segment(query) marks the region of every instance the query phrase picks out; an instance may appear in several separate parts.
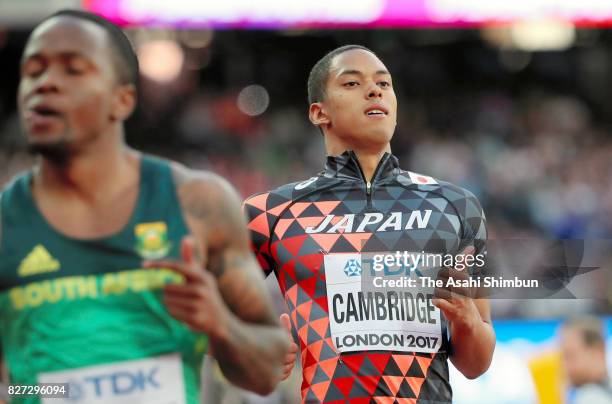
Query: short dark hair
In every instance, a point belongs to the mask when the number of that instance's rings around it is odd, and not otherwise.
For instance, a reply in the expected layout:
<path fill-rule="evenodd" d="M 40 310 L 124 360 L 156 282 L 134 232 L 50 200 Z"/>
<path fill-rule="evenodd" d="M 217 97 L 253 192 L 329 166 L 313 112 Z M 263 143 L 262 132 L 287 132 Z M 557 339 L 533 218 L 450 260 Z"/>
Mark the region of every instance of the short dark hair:
<path fill-rule="evenodd" d="M 43 22 L 56 17 L 67 16 L 91 22 L 102 28 L 109 36 L 112 47 L 115 71 L 120 84 L 132 84 L 138 87 L 139 68 L 137 56 L 128 38 L 120 28 L 106 19 L 96 14 L 80 10 L 70 9 L 64 9 L 56 12 L 43 20 Z"/>
<path fill-rule="evenodd" d="M 360 45 L 345 45 L 331 51 L 324 56 L 314 65 L 309 74 L 307 88 L 308 86 L 308 100 L 309 104 L 322 101 L 325 97 L 326 93 L 326 86 L 329 75 L 331 64 L 335 57 L 345 52 L 356 49 L 364 50 L 376 55 L 372 50 Z"/>

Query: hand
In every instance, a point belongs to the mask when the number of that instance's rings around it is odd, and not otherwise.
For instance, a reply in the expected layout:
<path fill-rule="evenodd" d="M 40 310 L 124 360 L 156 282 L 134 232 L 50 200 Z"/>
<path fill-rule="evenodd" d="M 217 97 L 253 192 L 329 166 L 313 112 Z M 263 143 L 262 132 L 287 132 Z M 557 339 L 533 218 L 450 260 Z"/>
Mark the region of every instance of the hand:
<path fill-rule="evenodd" d="M 445 286 L 435 290 L 435 297 L 431 302 L 441 310 L 449 322 L 461 327 L 470 327 L 475 324 L 475 320 L 480 319 L 480 315 L 472 297 L 472 288 L 464 286 L 446 286 L 451 277 L 455 283 L 469 281 L 468 267 L 461 270 L 453 268 L 442 268 L 439 273 L 437 279 L 443 281 Z M 474 246 L 468 246 L 462 251 L 461 255 L 473 255 L 475 251 Z"/>
<path fill-rule="evenodd" d="M 160 268 L 172 270 L 184 276 L 185 284 L 167 284 L 164 289 L 164 302 L 170 314 L 176 319 L 186 324 L 194 331 L 206 333 L 212 338 L 226 338 L 228 334 L 228 324 L 232 316 L 218 289 L 216 279 L 208 270 L 204 269 L 206 265 L 206 252 L 205 250 L 199 264 L 196 259 L 195 240 L 192 236 L 185 236 L 181 243 L 181 260 L 162 260 L 144 261 L 143 266 L 147 268 Z"/>
<path fill-rule="evenodd" d="M 282 376 L 281 375 L 281 380 L 286 380 L 290 375 L 295 364 L 297 357 L 298 346 L 293 340 L 291 332 L 291 326 L 290 319 L 288 314 L 284 313 L 285 314 L 281 314 L 280 319 L 281 324 L 287 329 L 291 342 L 289 349 L 289 351 L 285 357 Z"/>

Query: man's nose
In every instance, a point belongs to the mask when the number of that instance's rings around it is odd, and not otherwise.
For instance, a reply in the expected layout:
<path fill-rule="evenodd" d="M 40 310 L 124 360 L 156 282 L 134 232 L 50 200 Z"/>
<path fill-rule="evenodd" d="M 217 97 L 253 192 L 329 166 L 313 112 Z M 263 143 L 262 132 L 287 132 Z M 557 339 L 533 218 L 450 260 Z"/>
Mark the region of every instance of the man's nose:
<path fill-rule="evenodd" d="M 382 97 L 382 91 L 380 87 L 375 83 L 371 83 L 367 89 L 367 98 L 369 99 L 374 98 L 378 98 Z"/>
<path fill-rule="evenodd" d="M 36 78 L 34 92 L 38 94 L 42 94 L 58 92 L 60 88 L 60 73 L 57 68 L 49 67 L 38 77 Z"/>

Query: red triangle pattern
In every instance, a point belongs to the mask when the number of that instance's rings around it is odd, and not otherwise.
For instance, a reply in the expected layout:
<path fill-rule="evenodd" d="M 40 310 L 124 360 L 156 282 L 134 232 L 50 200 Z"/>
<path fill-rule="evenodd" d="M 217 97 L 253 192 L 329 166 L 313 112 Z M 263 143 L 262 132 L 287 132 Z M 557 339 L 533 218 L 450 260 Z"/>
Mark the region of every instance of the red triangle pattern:
<path fill-rule="evenodd" d="M 361 354 L 355 354 L 344 357 L 343 358 L 344 363 L 355 373 L 358 373 L 365 359 L 365 354 L 359 353 Z M 330 338 L 330 343 L 332 342 Z"/>
<path fill-rule="evenodd" d="M 305 255 L 298 257 L 299 262 L 308 269 L 313 272 L 318 274 L 318 272 L 321 268 L 324 259 L 322 254 L 318 253 L 314 254 Z"/>
<path fill-rule="evenodd" d="M 287 230 L 290 226 L 295 220 L 293 219 L 279 219 L 276 223 L 274 230 L 275 235 L 281 240 Z"/>
<path fill-rule="evenodd" d="M 321 212 L 325 216 L 330 214 L 341 202 L 342 201 L 325 201 L 321 202 L 314 202 L 314 204 Z"/>
<path fill-rule="evenodd" d="M 321 340 L 310 344 L 310 346 L 306 349 L 308 350 L 312 353 L 313 357 L 317 359 L 317 362 L 320 358 L 320 355 L 324 342 L 325 341 Z M 330 374 L 328 376 L 331 378 Z"/>
<path fill-rule="evenodd" d="M 305 229 L 309 227 L 317 228 L 324 218 L 323 217 L 315 216 L 316 217 L 312 217 L 298 218 L 296 219 L 302 228 L 303 229 Z"/>
<path fill-rule="evenodd" d="M 310 325 L 321 338 L 325 338 L 326 333 L 329 326 L 329 318 L 325 317 L 322 318 L 311 322 L 310 321 Z"/>
<path fill-rule="evenodd" d="M 395 404 L 395 398 L 393 397 L 388 397 L 377 396 L 373 397 L 375 403 L 378 404 Z"/>
<path fill-rule="evenodd" d="M 279 242 L 294 256 L 297 256 L 304 242 L 308 236 L 306 235 L 301 235 L 299 236 L 291 237 L 283 240 Z"/>
<path fill-rule="evenodd" d="M 386 368 L 387 364 L 391 357 L 388 353 L 382 353 L 380 354 L 368 354 L 369 359 L 374 365 L 381 375 L 384 373 L 384 369 Z"/>
<path fill-rule="evenodd" d="M 319 366 L 323 371 L 330 379 L 331 380 L 333 376 L 335 370 L 338 363 L 338 359 L 336 358 L 332 358 L 319 362 Z"/>
<path fill-rule="evenodd" d="M 301 345 L 306 346 L 308 345 L 308 325 L 303 326 L 297 330 L 298 337 Z M 296 323 L 297 325 L 297 320 Z"/>
<path fill-rule="evenodd" d="M 263 193 L 265 194 L 258 195 L 253 197 L 248 200 L 247 204 L 257 208 L 258 209 L 262 211 L 266 211 L 267 204 L 267 200 L 269 196 L 269 193 Z"/>
<path fill-rule="evenodd" d="M 327 297 L 323 297 L 315 299 L 315 301 L 325 312 L 329 312 L 328 306 L 328 302 Z"/>
<path fill-rule="evenodd" d="M 427 357 L 415 356 L 415 358 L 418 362 L 425 377 L 433 359 L 431 357 Z"/>
<path fill-rule="evenodd" d="M 340 234 L 312 234 L 310 235 L 317 244 L 325 251 L 330 251 L 332 247 L 340 237 Z"/>
<path fill-rule="evenodd" d="M 269 238 L 269 229 L 267 216 L 266 212 L 263 212 L 254 219 L 248 224 L 248 229 L 252 230 L 265 236 Z"/>
<path fill-rule="evenodd" d="M 279 273 L 288 276 L 296 282 L 297 282 L 296 275 L 295 264 L 296 264 L 294 260 L 290 260 L 285 265 L 284 264 L 279 272 Z"/>
<path fill-rule="evenodd" d="M 413 355 L 392 355 L 393 359 L 404 376 L 407 374 L 415 358 Z"/>
<path fill-rule="evenodd" d="M 404 378 L 403 376 L 383 376 L 383 379 L 394 397 L 396 397 Z"/>
<path fill-rule="evenodd" d="M 302 371 L 303 381 L 309 385 L 310 386 L 316 372 L 317 365 L 305 366 L 304 363 L 304 358 L 302 361 L 302 365 L 303 369 Z"/>
<path fill-rule="evenodd" d="M 406 379 L 416 396 L 419 397 L 420 391 L 420 390 L 425 379 L 424 378 L 416 377 L 407 377 L 404 379 Z"/>
<path fill-rule="evenodd" d="M 396 400 L 397 404 L 417 404 L 417 399 L 415 398 L 396 398 Z"/>
<path fill-rule="evenodd" d="M 309 297 L 314 298 L 316 291 L 316 286 L 317 278 L 313 276 L 307 279 L 303 279 L 300 283 L 301 288 L 303 292 L 307 294 Z"/>
<path fill-rule="evenodd" d="M 357 376 L 357 378 L 369 395 L 373 395 L 376 390 L 376 389 L 381 378 L 381 376 L 379 375 L 376 375 L 372 376 Z"/>
<path fill-rule="evenodd" d="M 299 217 L 299 216 L 306 208 L 312 204 L 311 202 L 298 202 L 294 204 L 289 208 L 289 209 L 292 214 L 294 218 Z"/>
<path fill-rule="evenodd" d="M 286 300 L 287 300 L 292 303 L 292 305 L 294 308 L 297 304 L 297 298 L 298 288 L 297 284 L 287 290 L 285 296 Z"/>
<path fill-rule="evenodd" d="M 326 381 L 326 382 L 317 383 L 317 384 L 311 386 L 311 391 L 313 391 L 314 395 L 322 402 L 323 402 L 325 395 L 329 389 L 330 381 Z"/>
<path fill-rule="evenodd" d="M 304 368 L 316 367 L 317 363 L 317 360 L 307 348 L 306 353 L 306 354 L 302 361 Z"/>
<path fill-rule="evenodd" d="M 362 248 L 372 235 L 371 233 L 346 233 L 348 234 L 343 234 L 343 237 L 358 251 L 362 251 Z"/>
<path fill-rule="evenodd" d="M 313 302 L 312 301 L 308 301 L 308 302 L 301 304 L 297 306 L 296 310 L 301 317 L 307 322 L 309 321 Z"/>
<path fill-rule="evenodd" d="M 275 216 L 279 216 L 282 212 L 291 202 L 292 201 L 288 201 L 284 203 L 283 203 L 268 211 L 268 213 L 273 215 Z"/>
<path fill-rule="evenodd" d="M 352 377 L 344 377 L 342 378 L 337 378 L 333 380 L 334 385 L 341 391 L 344 396 L 348 398 L 348 396 L 353 386 L 355 379 Z"/>

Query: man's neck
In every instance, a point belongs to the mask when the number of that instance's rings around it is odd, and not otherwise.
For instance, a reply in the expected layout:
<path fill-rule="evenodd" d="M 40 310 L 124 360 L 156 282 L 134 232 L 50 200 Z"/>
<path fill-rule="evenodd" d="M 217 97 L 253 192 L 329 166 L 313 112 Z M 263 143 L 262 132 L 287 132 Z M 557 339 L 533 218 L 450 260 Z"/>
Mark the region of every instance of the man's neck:
<path fill-rule="evenodd" d="M 335 156 L 339 155 L 348 150 L 353 150 L 357 157 L 366 181 L 372 181 L 375 171 L 381 159 L 386 152 L 391 153 L 390 143 L 383 145 L 375 145 L 369 148 L 359 147 L 339 142 L 329 142 L 326 137 L 326 150 L 328 155 Z"/>
<path fill-rule="evenodd" d="M 354 150 L 359 162 L 359 164 L 361 167 L 366 181 L 371 182 L 375 173 L 375 171 L 385 152 L 390 152 L 390 148 L 387 150 L 383 150 L 376 152 L 367 152 L 356 150 Z"/>
<path fill-rule="evenodd" d="M 126 182 L 133 182 L 138 175 L 138 170 L 133 170 L 136 157 L 136 153 L 122 143 L 103 142 L 70 156 L 64 162 L 59 162 L 43 157 L 34 178 L 34 187 L 39 191 L 52 193 L 58 195 L 68 195 L 79 198 L 88 203 L 93 203 L 106 193 L 111 193 L 115 187 L 123 187 Z"/>

